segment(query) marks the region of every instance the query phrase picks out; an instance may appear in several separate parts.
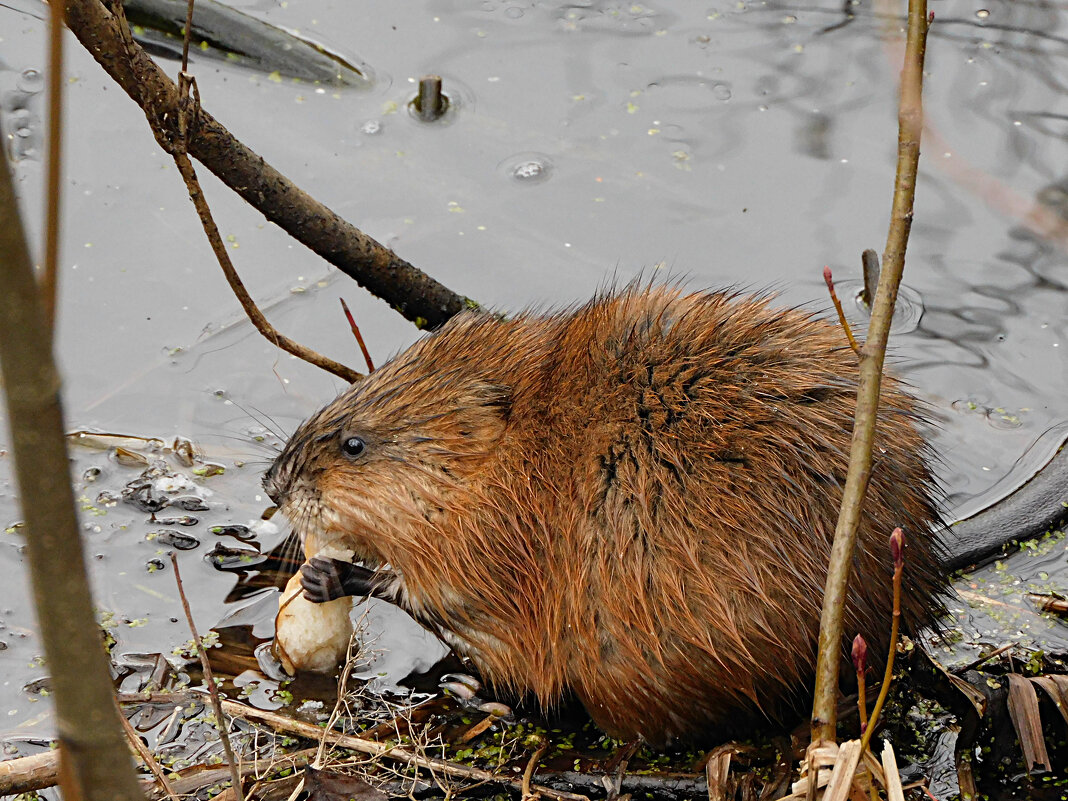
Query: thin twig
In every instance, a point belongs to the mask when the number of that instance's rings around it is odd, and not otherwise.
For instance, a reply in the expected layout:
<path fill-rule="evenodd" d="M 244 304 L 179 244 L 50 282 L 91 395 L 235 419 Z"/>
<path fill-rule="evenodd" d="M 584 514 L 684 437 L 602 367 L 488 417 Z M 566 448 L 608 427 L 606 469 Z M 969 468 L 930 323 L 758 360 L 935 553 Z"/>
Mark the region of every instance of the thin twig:
<path fill-rule="evenodd" d="M 348 306 L 343 298 L 339 298 L 346 317 L 367 365 L 368 374 L 374 372 L 374 365 L 359 328 Z"/>
<path fill-rule="evenodd" d="M 230 286 L 255 328 L 266 338 L 280 348 L 351 383 L 358 381 L 362 378 L 360 374 L 343 364 L 324 356 L 278 332 L 258 308 L 235 269 L 204 197 L 191 162 L 187 155 L 175 153 L 174 158 L 212 248 Z"/>
<path fill-rule="evenodd" d="M 904 564 L 904 534 L 900 527 L 895 529 L 890 538 L 894 564 L 893 585 L 893 602 L 892 623 L 889 648 L 882 685 L 861 740 L 862 751 L 868 748 L 869 744 L 888 694 L 892 678 L 900 628 L 901 606 L 901 589 Z"/>
<path fill-rule="evenodd" d="M 359 283 L 421 328 L 435 328 L 460 311 L 478 304 L 445 287 L 316 201 L 238 140 L 203 108 L 197 107 L 190 127 L 189 153 L 263 215 Z M 126 43 L 119 21 L 120 2 L 110 10 L 97 0 L 64 0 L 68 26 L 87 50 L 168 138 L 176 137 L 179 97 L 176 85 L 135 42 Z"/>
<path fill-rule="evenodd" d="M 341 669 L 336 699 L 332 712 L 325 725 L 323 736 L 320 740 L 312 766 L 316 769 L 322 769 L 327 739 L 325 735 L 327 731 L 331 730 L 339 718 L 346 699 L 348 680 L 355 667 L 353 663 L 355 659 L 354 647 L 357 642 L 362 626 L 354 626 L 350 636 L 346 652 L 346 658 Z"/>
<path fill-rule="evenodd" d="M 496 720 L 498 720 L 498 716 L 493 714 L 488 714 L 476 723 L 470 726 L 458 739 L 458 743 L 467 743 L 478 737 L 491 727 Z"/>
<path fill-rule="evenodd" d="M 868 726 L 868 717 L 866 707 L 866 679 L 863 672 L 858 672 L 857 677 L 859 694 L 858 699 L 859 730 L 862 735 Z"/>
<path fill-rule="evenodd" d="M 161 690 L 124 693 L 119 693 L 115 696 L 119 704 L 129 704 L 133 705 L 142 704 L 168 704 L 176 707 L 185 705 L 199 698 L 199 694 L 185 689 L 181 690 Z"/>
<path fill-rule="evenodd" d="M 823 277 L 839 319 L 840 324 L 845 333 L 850 346 L 854 353 L 859 354 L 859 347 L 844 313 L 842 305 L 837 295 L 834 285 L 832 273 L 829 266 L 825 266 L 823 272 Z"/>
<path fill-rule="evenodd" d="M 958 675 L 976 668 L 990 660 L 995 658 L 1005 652 L 1017 647 L 1018 643 L 1014 642 L 1010 642 L 985 655 L 980 657 L 961 667 L 952 669 L 953 674 Z"/>
<path fill-rule="evenodd" d="M 191 36 L 192 24 L 195 0 L 188 0 L 186 21 L 183 33 L 183 42 L 181 64 L 181 73 L 188 73 L 188 59 L 189 47 Z"/>
<path fill-rule="evenodd" d="M 814 742 L 833 741 L 835 737 L 839 668 L 842 643 L 842 619 L 863 500 L 871 474 L 874 437 L 882 370 L 893 312 L 901 279 L 912 218 L 922 125 L 922 85 L 924 56 L 929 23 L 925 0 L 909 0 L 909 16 L 905 62 L 902 73 L 899 112 L 898 158 L 891 220 L 880 279 L 866 339 L 859 355 L 859 379 L 849 467 L 829 562 L 821 615 L 817 667 L 810 735 Z"/>
<path fill-rule="evenodd" d="M 209 242 L 228 283 L 254 327 L 266 338 L 280 348 L 351 383 L 360 380 L 362 376 L 346 366 L 324 356 L 279 333 L 259 310 L 234 267 L 206 200 L 186 150 L 189 117 L 200 106 L 195 81 L 186 73 L 181 73 L 180 78 L 179 133 L 175 140 L 167 138 L 166 133 L 150 118 L 159 143 L 169 150 L 183 179 Z"/>
<path fill-rule="evenodd" d="M 170 556 L 180 599 L 204 673 L 205 680 L 215 713 L 216 723 L 229 767 L 233 789 L 239 801 L 243 798 L 241 790 L 241 778 L 228 733 L 228 726 L 223 711 L 223 707 L 205 649 L 196 628 L 182 582 L 176 556 L 172 551 Z"/>
<path fill-rule="evenodd" d="M 331 744 L 350 750 L 381 757 L 443 774 L 481 782 L 503 783 L 520 790 L 521 782 L 507 775 L 499 775 L 488 771 L 418 754 L 407 749 L 360 737 L 327 731 L 325 735 Z M 285 733 L 317 741 L 324 733 L 320 727 L 292 719 L 279 714 L 250 707 L 228 699 L 220 699 L 224 710 L 233 717 L 252 722 L 260 722 Z M 586 796 L 532 784 L 531 792 L 558 801 L 589 801 Z"/>
<path fill-rule="evenodd" d="M 216 258 L 231 288 L 255 328 L 266 338 L 280 348 L 351 383 L 363 377 L 346 366 L 319 354 L 281 334 L 272 326 L 255 304 L 236 271 L 205 199 L 188 154 L 189 132 L 200 112 L 199 96 L 195 79 L 185 71 L 179 73 L 175 119 L 167 122 L 159 116 L 147 112 L 150 128 L 162 148 L 172 155 L 178 168 Z M 132 62 L 139 52 L 121 3 L 116 3 L 112 19 L 122 48 Z M 138 94 L 135 98 L 143 105 L 150 102 Z M 78 3 L 67 3 L 72 12 L 78 7 Z M 143 95 L 148 88 L 138 88 Z"/>
<path fill-rule="evenodd" d="M 136 750 L 142 761 L 150 771 L 171 801 L 179 801 L 176 791 L 171 784 L 155 758 L 142 741 L 139 735 L 127 718 L 119 708 L 119 719 L 130 745 Z"/>
<path fill-rule="evenodd" d="M 62 132 L 63 107 L 62 100 L 63 54 L 63 6 L 59 2 L 50 4 L 49 77 L 48 86 L 49 130 L 47 162 L 46 222 L 43 269 L 40 279 L 43 309 L 46 326 L 50 334 L 54 336 L 58 288 L 58 265 L 60 241 L 61 208 Z"/>
<path fill-rule="evenodd" d="M 521 786 L 521 801 L 527 801 L 532 797 L 531 788 L 531 784 L 537 765 L 549 746 L 543 742 L 535 751 L 531 756 L 525 769 L 523 774 Z"/>

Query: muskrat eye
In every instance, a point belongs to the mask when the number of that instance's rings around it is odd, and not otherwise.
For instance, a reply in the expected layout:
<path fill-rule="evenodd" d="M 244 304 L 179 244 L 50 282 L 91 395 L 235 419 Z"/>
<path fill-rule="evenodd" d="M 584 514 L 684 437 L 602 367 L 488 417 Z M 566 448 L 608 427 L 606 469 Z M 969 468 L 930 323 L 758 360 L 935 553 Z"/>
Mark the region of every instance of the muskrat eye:
<path fill-rule="evenodd" d="M 365 441 L 361 438 L 357 436 L 353 436 L 344 440 L 341 445 L 342 450 L 345 455 L 353 458 L 357 457 L 365 451 L 366 445 Z"/>

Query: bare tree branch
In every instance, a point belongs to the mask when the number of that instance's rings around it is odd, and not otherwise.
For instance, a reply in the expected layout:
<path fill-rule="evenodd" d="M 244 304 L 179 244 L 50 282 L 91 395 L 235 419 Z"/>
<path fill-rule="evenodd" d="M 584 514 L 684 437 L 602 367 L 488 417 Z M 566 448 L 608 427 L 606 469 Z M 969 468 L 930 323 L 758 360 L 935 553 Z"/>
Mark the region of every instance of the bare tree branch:
<path fill-rule="evenodd" d="M 455 293 L 399 257 L 301 190 L 237 139 L 201 107 L 189 125 L 189 153 L 270 220 L 422 328 L 435 328 L 463 309 L 478 304 Z M 154 126 L 178 139 L 179 95 L 176 85 L 137 44 L 124 42 L 118 19 L 98 0 L 65 0 L 68 26 L 93 57 L 144 111 Z"/>

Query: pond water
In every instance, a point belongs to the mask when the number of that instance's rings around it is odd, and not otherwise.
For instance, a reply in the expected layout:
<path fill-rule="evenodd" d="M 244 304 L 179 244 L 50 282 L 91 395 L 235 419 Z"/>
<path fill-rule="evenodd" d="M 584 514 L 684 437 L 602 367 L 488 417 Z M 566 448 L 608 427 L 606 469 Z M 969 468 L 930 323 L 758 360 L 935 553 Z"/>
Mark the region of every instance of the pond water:
<path fill-rule="evenodd" d="M 311 194 L 448 286 L 499 310 L 571 304 L 637 276 L 683 277 L 691 287 L 774 288 L 785 303 L 828 308 L 820 270 L 830 264 L 847 295 L 858 286 L 861 250 L 885 243 L 896 149 L 897 6 L 854 2 L 445 2 L 365 3 L 257 0 L 233 5 L 367 66 L 374 81 L 366 88 L 321 88 L 195 54 L 193 64 L 204 106 L 236 135 Z M 1009 490 L 1049 457 L 1068 427 L 1068 250 L 1029 228 L 1034 204 L 1067 220 L 1068 26 L 1062 5 L 1038 0 L 935 0 L 927 63 L 928 124 L 900 318 L 892 344 L 894 365 L 940 415 L 934 442 L 951 515 L 969 513 Z M 189 530 L 202 544 L 181 554 L 185 579 L 201 630 L 222 620 L 245 622 L 267 637 L 276 600 L 269 594 L 226 605 L 234 578 L 203 559 L 215 540 L 207 526 L 249 522 L 266 548 L 282 534 L 258 518 L 268 504 L 258 480 L 277 438 L 342 388 L 340 382 L 275 350 L 247 324 L 217 267 L 170 158 L 157 147 L 139 110 L 68 35 L 63 243 L 58 341 L 69 427 L 162 438 L 189 437 L 226 474 L 198 480 L 210 507 Z M 266 222 L 202 169 L 207 197 L 248 288 L 281 331 L 339 360 L 361 365 L 336 298 L 345 297 L 378 364 L 418 338 L 415 328 Z M 188 638 L 169 573 L 151 566 L 163 551 L 145 514 L 104 500 L 138 475 L 100 450 L 73 448 L 98 605 L 113 617 L 119 655 L 165 652 Z M 0 736 L 9 742 L 48 735 L 50 719 L 33 682 L 44 675 L 15 523 L 20 515 L 4 423 L 0 425 Z M 4 146 L 15 161 L 24 216 L 36 243 L 42 228 L 45 6 L 35 0 L 9 0 L 0 7 L 0 95 Z M 973 580 L 971 589 L 1068 586 L 1064 540 L 1039 557 L 1023 553 L 1010 562 L 1007 578 Z M 1041 618 L 1005 623 L 962 605 L 978 640 L 1031 639 L 1046 648 L 1068 648 L 1064 628 Z M 445 122 L 424 125 L 406 111 L 418 77 L 440 73 L 454 108 Z M 382 625 L 406 664 L 428 659 L 428 642 L 390 617 Z"/>

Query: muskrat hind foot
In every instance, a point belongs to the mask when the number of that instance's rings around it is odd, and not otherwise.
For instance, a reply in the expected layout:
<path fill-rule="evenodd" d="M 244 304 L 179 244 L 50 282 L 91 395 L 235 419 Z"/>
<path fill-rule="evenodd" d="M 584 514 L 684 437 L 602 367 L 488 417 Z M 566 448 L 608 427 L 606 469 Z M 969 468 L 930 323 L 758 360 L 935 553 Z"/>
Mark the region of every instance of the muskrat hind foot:
<path fill-rule="evenodd" d="M 381 578 L 375 571 L 356 564 L 331 558 L 313 557 L 300 568 L 302 589 L 304 597 L 314 603 L 324 603 L 348 596 L 377 597 Z"/>

